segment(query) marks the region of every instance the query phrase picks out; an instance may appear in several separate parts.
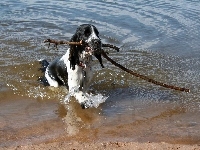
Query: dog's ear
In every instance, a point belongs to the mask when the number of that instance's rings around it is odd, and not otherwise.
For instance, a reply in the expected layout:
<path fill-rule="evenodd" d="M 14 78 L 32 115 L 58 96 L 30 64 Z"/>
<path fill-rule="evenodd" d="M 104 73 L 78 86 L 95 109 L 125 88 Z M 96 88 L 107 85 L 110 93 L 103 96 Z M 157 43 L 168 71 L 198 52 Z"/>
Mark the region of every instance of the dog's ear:
<path fill-rule="evenodd" d="M 75 70 L 75 65 L 81 63 L 79 61 L 78 52 L 79 46 L 75 45 L 70 45 L 70 51 L 69 58 L 70 64 L 70 68 L 72 68 L 72 70 Z M 70 41 L 71 42 L 79 42 L 78 34 L 76 32 L 72 37 Z"/>
<path fill-rule="evenodd" d="M 102 59 L 101 54 L 94 54 L 94 55 L 98 60 L 102 68 L 104 68 L 104 66 L 102 62 Z"/>

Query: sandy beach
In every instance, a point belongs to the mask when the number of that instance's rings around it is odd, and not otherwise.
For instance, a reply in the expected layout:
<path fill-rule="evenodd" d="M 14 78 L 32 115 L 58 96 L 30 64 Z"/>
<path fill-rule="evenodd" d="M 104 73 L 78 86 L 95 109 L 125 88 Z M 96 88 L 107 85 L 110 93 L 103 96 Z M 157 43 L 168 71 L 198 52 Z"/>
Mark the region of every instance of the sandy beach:
<path fill-rule="evenodd" d="M 173 144 L 169 144 L 164 142 L 160 143 L 149 143 L 151 142 L 146 143 L 126 142 L 92 142 L 88 143 L 72 142 L 58 141 L 60 142 L 44 143 L 43 143 L 35 145 L 29 145 L 12 147 L 6 148 L 8 147 L 0 148 L 0 150 L 46 150 L 44 149 L 53 150 L 67 150 L 65 149 L 74 150 L 81 150 L 83 149 L 92 150 L 96 149 L 101 150 L 106 150 L 104 149 L 111 150 L 115 149 L 122 150 L 166 150 L 198 150 L 200 149 L 200 145 L 187 145 Z"/>

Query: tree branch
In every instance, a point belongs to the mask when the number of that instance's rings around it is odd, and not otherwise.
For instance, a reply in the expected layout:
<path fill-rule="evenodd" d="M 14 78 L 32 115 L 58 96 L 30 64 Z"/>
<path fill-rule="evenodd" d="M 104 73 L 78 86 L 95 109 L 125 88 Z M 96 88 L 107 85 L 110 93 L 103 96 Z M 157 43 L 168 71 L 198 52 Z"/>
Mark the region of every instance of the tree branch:
<path fill-rule="evenodd" d="M 113 64 L 123 70 L 130 74 L 140 78 L 144 80 L 152 83 L 163 87 L 172 89 L 180 91 L 189 92 L 190 92 L 190 90 L 186 88 L 178 87 L 171 85 L 166 84 L 155 80 L 143 75 L 141 75 L 126 68 L 116 62 L 109 57 L 107 56 L 106 52 L 102 51 L 102 56 L 112 63 Z"/>

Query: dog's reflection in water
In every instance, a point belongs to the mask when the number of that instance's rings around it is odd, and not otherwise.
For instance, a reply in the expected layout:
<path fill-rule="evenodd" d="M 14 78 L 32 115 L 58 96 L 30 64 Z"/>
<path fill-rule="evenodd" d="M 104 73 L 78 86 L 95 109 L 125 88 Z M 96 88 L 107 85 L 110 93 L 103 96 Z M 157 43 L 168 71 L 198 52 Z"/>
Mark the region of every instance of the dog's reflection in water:
<path fill-rule="evenodd" d="M 100 118 L 99 115 L 101 113 L 101 109 L 99 108 L 82 109 L 78 103 L 77 103 L 75 98 L 72 97 L 70 101 L 66 104 L 60 104 L 58 109 L 58 113 L 59 117 L 61 117 L 64 123 L 66 132 L 67 132 L 68 136 L 71 136 L 75 135 L 84 129 L 85 129 L 89 130 L 92 124 L 93 126 L 97 120 L 97 123 Z"/>

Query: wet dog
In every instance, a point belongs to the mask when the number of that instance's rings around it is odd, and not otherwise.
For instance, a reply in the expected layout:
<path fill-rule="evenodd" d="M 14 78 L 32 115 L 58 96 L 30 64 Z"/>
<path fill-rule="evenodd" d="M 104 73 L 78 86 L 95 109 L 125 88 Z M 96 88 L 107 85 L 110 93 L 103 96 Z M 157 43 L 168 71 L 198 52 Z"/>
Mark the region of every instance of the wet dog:
<path fill-rule="evenodd" d="M 88 108 L 92 102 L 90 100 L 87 93 L 91 80 L 93 76 L 92 61 L 92 55 L 94 55 L 99 61 L 102 67 L 103 67 L 101 55 L 102 47 L 101 39 L 99 37 L 99 33 L 97 29 L 94 25 L 88 24 L 83 24 L 78 27 L 75 33 L 72 37 L 70 41 L 73 42 L 79 42 L 81 41 L 85 44 L 79 45 L 70 45 L 70 47 L 67 51 L 65 55 L 64 55 L 60 58 L 55 59 L 53 62 L 49 63 L 45 60 L 41 61 L 42 66 L 41 71 L 42 69 L 45 74 L 44 73 L 44 78 L 40 79 L 45 85 L 47 85 L 55 87 L 62 85 L 66 86 L 69 90 L 70 93 L 73 93 L 73 95 L 78 101 L 81 104 L 82 108 Z"/>

